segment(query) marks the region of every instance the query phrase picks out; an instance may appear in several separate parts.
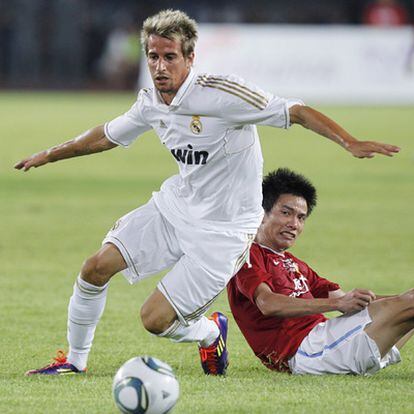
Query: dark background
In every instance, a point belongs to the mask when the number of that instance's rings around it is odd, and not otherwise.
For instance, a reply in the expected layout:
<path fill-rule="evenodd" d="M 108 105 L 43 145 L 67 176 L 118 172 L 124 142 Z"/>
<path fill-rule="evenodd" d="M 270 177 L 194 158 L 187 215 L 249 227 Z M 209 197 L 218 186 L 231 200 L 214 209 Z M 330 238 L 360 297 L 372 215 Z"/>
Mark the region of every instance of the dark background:
<path fill-rule="evenodd" d="M 275 24 L 341 24 L 358 25 L 364 23 L 364 10 L 373 1 L 365 0 L 240 0 L 236 2 L 221 0 L 181 0 L 169 1 L 155 0 L 149 1 L 127 0 L 0 0 L 0 88 L 19 88 L 68 89 L 72 88 L 107 89 L 128 89 L 135 84 L 139 58 L 138 35 L 143 20 L 162 9 L 169 8 L 181 9 L 201 23 L 252 23 Z M 129 45 L 128 57 L 121 63 L 107 58 L 111 35 L 123 33 L 125 39 L 133 40 L 134 46 Z M 398 4 L 404 8 L 409 22 L 413 22 L 414 10 L 414 2 L 410 0 L 399 0 Z"/>

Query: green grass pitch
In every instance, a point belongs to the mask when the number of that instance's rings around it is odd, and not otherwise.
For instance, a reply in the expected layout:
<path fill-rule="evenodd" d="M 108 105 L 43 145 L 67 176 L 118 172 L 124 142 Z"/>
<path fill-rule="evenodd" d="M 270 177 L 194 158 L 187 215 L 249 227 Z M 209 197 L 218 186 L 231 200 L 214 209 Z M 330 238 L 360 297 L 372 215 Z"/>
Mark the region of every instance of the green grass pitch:
<path fill-rule="evenodd" d="M 112 378 L 118 367 L 126 360 L 137 355 L 150 354 L 173 365 L 180 382 L 181 395 L 175 412 L 180 413 L 365 413 L 411 413 L 414 409 L 414 342 L 403 350 L 403 363 L 369 378 L 349 377 L 296 377 L 269 371 L 254 357 L 231 318 L 228 344 L 231 361 L 227 378 L 205 377 L 202 373 L 195 344 L 177 345 L 150 335 L 144 331 L 139 319 L 139 309 L 145 298 L 155 287 L 158 276 L 130 287 L 120 275 L 114 278 L 110 287 L 106 310 L 97 331 L 87 376 L 55 378 L 25 378 L 24 371 L 47 364 L 57 348 L 66 348 L 66 313 L 73 282 L 84 259 L 98 249 L 105 233 L 120 216 L 146 201 L 162 182 L 177 169 L 171 156 L 152 133 L 146 134 L 128 150 L 115 149 L 106 153 L 64 161 L 24 173 L 11 169 L 14 163 L 27 155 L 71 138 L 86 129 L 124 112 L 134 100 L 133 94 L 1 93 L 0 98 L 0 229 L 0 339 L 1 347 L 0 370 L 0 413 L 116 413 L 111 394 Z M 413 287 L 414 247 L 414 155 L 413 130 L 414 108 L 363 108 L 320 108 L 361 139 L 374 139 L 400 145 L 404 150 L 394 158 L 378 157 L 371 160 L 356 160 L 336 145 L 297 126 L 287 131 L 265 128 L 260 129 L 266 171 L 285 165 L 308 176 L 319 189 L 319 204 L 310 218 L 294 252 L 312 266 L 322 275 L 339 282 L 345 290 L 361 286 L 385 294 L 398 293 Z M 230 314 L 226 298 L 222 295 L 212 308 Z"/>

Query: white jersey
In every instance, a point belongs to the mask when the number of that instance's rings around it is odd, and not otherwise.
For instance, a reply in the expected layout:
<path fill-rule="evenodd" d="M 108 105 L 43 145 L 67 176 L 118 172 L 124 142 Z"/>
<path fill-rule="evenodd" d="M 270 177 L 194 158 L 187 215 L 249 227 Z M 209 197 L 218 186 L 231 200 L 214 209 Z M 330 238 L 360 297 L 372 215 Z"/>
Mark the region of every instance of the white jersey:
<path fill-rule="evenodd" d="M 128 112 L 105 124 L 105 135 L 112 143 L 127 147 L 140 135 L 151 128 L 155 130 L 162 144 L 166 146 L 178 164 L 179 174 L 172 176 L 163 183 L 159 192 L 153 193 L 154 200 L 163 215 L 173 224 L 178 225 L 183 221 L 204 229 L 242 231 L 255 233 L 262 220 L 262 170 L 263 160 L 256 125 L 267 125 L 282 128 L 290 127 L 289 107 L 303 102 L 280 98 L 265 92 L 235 76 L 199 75 L 191 71 L 170 105 L 166 105 L 156 89 L 143 89 L 139 92 L 137 100 Z"/>

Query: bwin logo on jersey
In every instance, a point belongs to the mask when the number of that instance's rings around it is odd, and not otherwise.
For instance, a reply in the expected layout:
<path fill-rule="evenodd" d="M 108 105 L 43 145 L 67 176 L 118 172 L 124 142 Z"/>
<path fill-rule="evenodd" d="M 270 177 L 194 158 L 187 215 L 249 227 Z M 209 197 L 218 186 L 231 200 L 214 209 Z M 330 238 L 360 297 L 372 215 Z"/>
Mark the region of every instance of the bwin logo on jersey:
<path fill-rule="evenodd" d="M 193 151 L 193 147 L 190 145 L 187 146 L 188 149 L 172 149 L 171 152 L 175 159 L 179 162 L 189 165 L 202 165 L 206 164 L 209 154 L 207 151 Z"/>

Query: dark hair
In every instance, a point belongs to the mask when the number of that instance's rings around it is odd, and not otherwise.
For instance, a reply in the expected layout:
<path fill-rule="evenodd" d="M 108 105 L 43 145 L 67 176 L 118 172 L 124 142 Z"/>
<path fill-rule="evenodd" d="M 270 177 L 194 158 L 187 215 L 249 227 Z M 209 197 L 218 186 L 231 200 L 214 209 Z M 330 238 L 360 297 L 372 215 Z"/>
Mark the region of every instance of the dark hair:
<path fill-rule="evenodd" d="M 290 194 L 304 198 L 307 204 L 309 216 L 316 204 L 317 198 L 316 190 L 312 183 L 302 175 L 296 173 L 286 168 L 279 168 L 278 170 L 271 172 L 266 176 L 264 177 L 262 186 L 263 196 L 263 200 L 262 205 L 265 211 L 266 212 L 270 212 L 277 201 L 282 194 Z"/>

